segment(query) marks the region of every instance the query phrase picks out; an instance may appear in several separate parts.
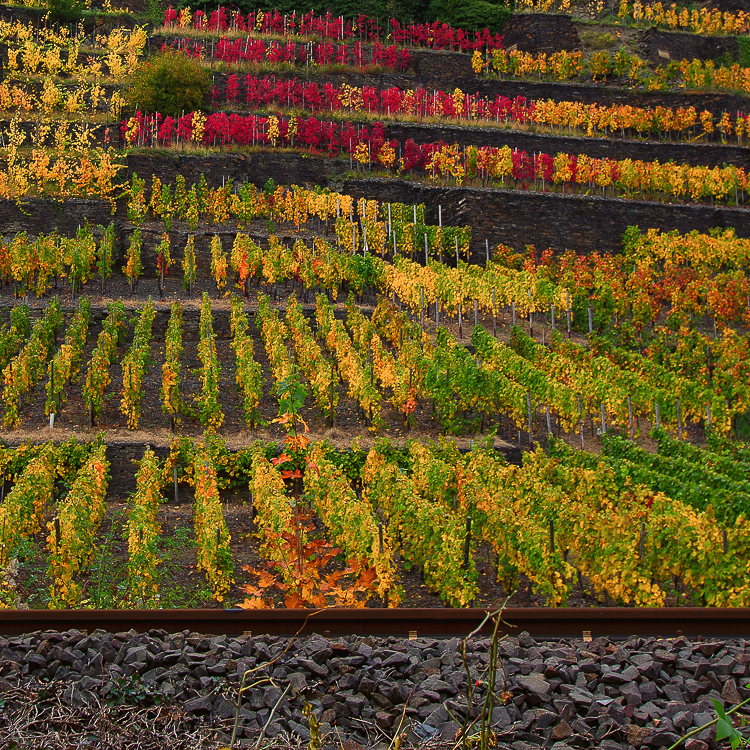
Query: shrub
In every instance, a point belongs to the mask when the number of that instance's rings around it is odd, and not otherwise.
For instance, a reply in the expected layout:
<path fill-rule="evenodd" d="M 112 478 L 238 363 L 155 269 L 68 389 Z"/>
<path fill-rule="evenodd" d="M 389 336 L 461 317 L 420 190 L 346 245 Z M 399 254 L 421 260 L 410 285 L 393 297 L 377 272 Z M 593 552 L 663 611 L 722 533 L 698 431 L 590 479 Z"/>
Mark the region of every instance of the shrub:
<path fill-rule="evenodd" d="M 738 61 L 741 67 L 750 67 L 750 38 L 744 37 L 737 37 L 738 51 Z"/>
<path fill-rule="evenodd" d="M 585 45 L 591 49 L 596 50 L 601 50 L 608 49 L 614 46 L 617 41 L 613 35 L 609 33 L 599 33 L 591 31 L 583 32 L 582 39 Z"/>
<path fill-rule="evenodd" d="M 46 6 L 50 17 L 50 21 L 64 23 L 78 22 L 83 17 L 84 5 L 80 0 L 47 0 Z"/>
<path fill-rule="evenodd" d="M 512 14 L 503 0 L 496 2 L 489 2 L 485 0 L 432 0 L 429 6 L 429 16 L 455 27 L 460 27 L 468 30 L 488 28 L 492 33 L 499 33 Z M 514 0 L 507 0 L 507 5 L 512 6 Z"/>
<path fill-rule="evenodd" d="M 173 51 L 165 51 L 153 57 L 139 68 L 134 77 L 128 95 L 129 104 L 146 113 L 158 112 L 164 115 L 176 115 L 201 109 L 209 86 L 209 75 L 197 60 L 179 52 Z"/>

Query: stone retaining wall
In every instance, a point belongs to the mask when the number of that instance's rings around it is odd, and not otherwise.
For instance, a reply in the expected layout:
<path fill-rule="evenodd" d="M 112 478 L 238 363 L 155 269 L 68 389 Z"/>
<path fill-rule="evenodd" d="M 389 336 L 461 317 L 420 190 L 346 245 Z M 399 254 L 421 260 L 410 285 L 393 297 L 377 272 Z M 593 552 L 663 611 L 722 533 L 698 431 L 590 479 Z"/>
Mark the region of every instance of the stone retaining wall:
<path fill-rule="evenodd" d="M 618 252 L 623 232 L 628 225 L 669 230 L 706 232 L 713 227 L 734 227 L 740 237 L 750 236 L 750 213 L 747 209 L 694 204 L 674 204 L 590 196 L 483 188 L 434 186 L 402 179 L 352 178 L 340 181 L 348 164 L 344 161 L 296 154 L 248 153 L 206 157 L 181 155 L 170 158 L 159 155 L 129 157 L 129 170 L 150 181 L 152 174 L 171 184 L 178 174 L 184 174 L 189 185 L 203 173 L 210 185 L 219 186 L 227 179 L 246 180 L 260 187 L 271 177 L 279 184 L 328 185 L 356 197 L 374 198 L 386 202 L 425 203 L 428 208 L 428 222 L 437 224 L 439 204 L 443 206 L 443 221 L 449 225 L 471 225 L 473 232 L 473 247 L 482 254 L 486 239 L 492 244 L 501 242 L 521 249 L 532 242 L 539 248 L 551 247 L 557 251 L 571 249 L 580 252 Z M 50 201 L 32 201 L 20 207 L 10 201 L 0 201 L 0 235 L 8 236 L 20 231 L 48 233 L 56 229 L 63 235 L 71 236 L 87 217 L 91 224 L 108 224 L 112 219 L 109 203 L 102 201 L 66 201 L 64 213 L 60 204 Z M 147 274 L 155 274 L 155 256 L 153 249 L 162 230 L 146 228 L 145 258 Z M 128 234 L 124 205 L 120 205 L 117 215 L 119 244 L 121 254 Z M 210 227 L 199 235 L 199 253 L 206 254 L 211 235 L 223 229 Z M 228 250 L 233 233 L 226 233 Z"/>
<path fill-rule="evenodd" d="M 750 214 L 747 210 L 696 205 L 665 204 L 643 201 L 575 195 L 549 194 L 496 189 L 468 188 L 436 188 L 401 180 L 346 180 L 343 191 L 357 197 L 375 198 L 385 202 L 394 201 L 425 203 L 428 208 L 428 221 L 437 223 L 438 205 L 442 206 L 443 222 L 452 225 L 468 225 L 472 227 L 472 245 L 481 257 L 486 239 L 492 244 L 502 243 L 520 249 L 531 243 L 539 249 L 550 247 L 556 251 L 573 250 L 580 253 L 621 251 L 622 234 L 628 226 L 637 225 L 643 230 L 653 227 L 665 231 L 676 229 L 684 233 L 694 230 L 704 233 L 715 227 L 734 227 L 740 237 L 750 237 Z"/>

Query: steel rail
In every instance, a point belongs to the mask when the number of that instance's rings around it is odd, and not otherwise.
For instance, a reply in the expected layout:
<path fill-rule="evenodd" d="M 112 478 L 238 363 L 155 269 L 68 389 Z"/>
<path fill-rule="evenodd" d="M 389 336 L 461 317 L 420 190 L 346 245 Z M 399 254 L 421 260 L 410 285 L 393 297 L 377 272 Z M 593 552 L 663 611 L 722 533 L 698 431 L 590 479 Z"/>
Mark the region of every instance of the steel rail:
<path fill-rule="evenodd" d="M 245 634 L 285 636 L 317 633 L 325 636 L 366 635 L 409 637 L 433 636 L 438 637 L 464 636 L 480 626 L 488 609 L 428 609 L 402 608 L 398 609 L 248 610 L 234 609 L 106 610 L 0 610 L 0 634 L 13 635 L 41 631 L 78 629 L 90 632 L 98 628 L 109 632 L 162 630 L 172 632 L 187 630 L 199 633 L 237 635 Z M 750 637 L 750 608 L 510 608 L 505 610 L 503 632 L 513 635 L 526 631 L 534 637 L 626 637 L 631 636 Z"/>

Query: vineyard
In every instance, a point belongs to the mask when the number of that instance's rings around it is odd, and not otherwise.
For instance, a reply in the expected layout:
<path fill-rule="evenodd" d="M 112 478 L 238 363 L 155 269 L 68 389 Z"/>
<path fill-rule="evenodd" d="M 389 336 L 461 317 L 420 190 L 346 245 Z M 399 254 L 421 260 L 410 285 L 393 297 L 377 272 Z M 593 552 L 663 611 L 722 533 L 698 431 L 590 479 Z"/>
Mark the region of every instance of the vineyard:
<path fill-rule="evenodd" d="M 366 16 L 162 7 L 156 19 L 92 11 L 76 29 L 7 8 L 0 20 L 4 48 L 0 134 L 0 608 L 269 608 L 534 606 L 750 607 L 750 222 L 748 212 L 750 77 L 748 13 L 611 1 L 589 6 L 527 0 L 497 30 Z M 154 73 L 173 78 L 151 99 L 143 82 Z M 545 43 L 521 31 L 533 23 L 549 27 Z M 195 84 L 195 98 L 174 103 L 174 90 Z M 705 38 L 725 54 L 705 55 Z"/>

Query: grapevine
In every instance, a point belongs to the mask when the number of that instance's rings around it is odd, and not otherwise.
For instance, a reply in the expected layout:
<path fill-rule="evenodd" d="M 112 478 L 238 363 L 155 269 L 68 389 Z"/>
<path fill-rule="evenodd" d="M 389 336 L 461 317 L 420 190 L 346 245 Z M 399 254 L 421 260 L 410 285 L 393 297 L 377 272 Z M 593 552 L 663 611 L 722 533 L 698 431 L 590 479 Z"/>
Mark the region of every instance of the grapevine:
<path fill-rule="evenodd" d="M 120 407 L 121 413 L 127 418 L 129 429 L 136 430 L 139 422 L 143 380 L 149 363 L 151 346 L 151 331 L 155 313 L 151 298 L 142 308 L 138 320 L 135 325 L 132 346 L 122 362 L 123 376 L 123 394 Z"/>
<path fill-rule="evenodd" d="M 286 322 L 294 342 L 296 357 L 302 371 L 310 382 L 313 394 L 318 405 L 325 418 L 332 424 L 338 397 L 335 387 L 338 379 L 334 374 L 333 365 L 326 360 L 314 339 L 309 326 L 295 297 L 289 299 L 287 306 Z"/>
<path fill-rule="evenodd" d="M 212 318 L 210 301 L 207 293 L 204 292 L 200 316 L 200 340 L 198 348 L 198 352 L 201 363 L 201 381 L 202 389 L 198 400 L 201 407 L 200 422 L 209 431 L 217 431 L 225 419 L 219 403 L 219 384 L 221 373 L 216 347 L 216 343 L 212 325 Z"/>
<path fill-rule="evenodd" d="M 88 460 L 79 472 L 66 498 L 58 507 L 57 519 L 47 524 L 48 532 L 47 545 L 50 553 L 48 574 L 52 582 L 50 589 L 50 608 L 57 608 L 79 606 L 81 594 L 80 585 L 74 580 L 75 576 L 85 568 L 94 553 L 94 540 L 106 509 L 105 500 L 107 487 L 109 463 L 106 457 L 106 446 L 102 445 L 93 450 Z"/>
<path fill-rule="evenodd" d="M 182 329 L 183 317 L 182 308 L 179 302 L 175 301 L 172 305 L 170 318 L 166 335 L 165 361 L 162 367 L 162 384 L 161 389 L 162 409 L 172 420 L 176 420 L 181 408 L 181 401 L 179 393 L 180 384 L 181 358 L 183 349 L 182 338 Z"/>
<path fill-rule="evenodd" d="M 2 422 L 7 429 L 20 426 L 19 404 L 21 396 L 29 391 L 43 376 L 46 371 L 47 361 L 53 348 L 56 336 L 63 322 L 62 313 L 58 299 L 54 298 L 47 308 L 44 317 L 35 324 L 27 343 L 5 368 L 3 373 L 4 385 L 2 397 L 7 407 Z"/>
<path fill-rule="evenodd" d="M 97 345 L 90 360 L 85 384 L 83 388 L 83 399 L 92 418 L 100 415 L 104 400 L 104 392 L 111 381 L 109 369 L 116 352 L 125 327 L 125 309 L 123 304 L 120 300 L 109 306 L 109 313 L 104 322 L 103 328 L 97 340 Z"/>
<path fill-rule="evenodd" d="M 0 506 L 0 565 L 5 568 L 13 557 L 21 540 L 30 538 L 39 531 L 47 508 L 54 498 L 54 484 L 57 474 L 56 468 L 57 454 L 51 443 L 43 446 L 40 454 L 32 459 L 17 477 L 13 488 Z"/>
<path fill-rule="evenodd" d="M 235 353 L 236 369 L 236 381 L 243 395 L 246 425 L 254 430 L 257 422 L 257 408 L 263 393 L 263 384 L 260 364 L 254 358 L 254 351 L 253 340 L 247 333 L 248 324 L 247 317 L 243 312 L 243 303 L 241 298 L 233 294 L 231 298 L 231 310 L 230 323 L 232 335 L 232 347 Z"/>
<path fill-rule="evenodd" d="M 141 251 L 142 241 L 140 228 L 136 227 L 133 231 L 126 255 L 126 264 L 122 269 L 122 271 L 128 279 L 130 285 L 131 295 L 138 278 L 142 275 L 143 269 L 141 258 Z"/>
<path fill-rule="evenodd" d="M 76 377 L 80 369 L 84 348 L 88 338 L 88 331 L 90 316 L 90 301 L 88 297 L 83 297 L 68 329 L 65 341 L 50 362 L 48 369 L 49 378 L 46 387 L 46 398 L 45 413 L 49 414 L 58 411 L 64 402 L 64 391 L 65 385 Z"/>
<path fill-rule="evenodd" d="M 216 469 L 205 447 L 198 445 L 196 449 L 193 467 L 195 494 L 195 530 L 198 553 L 198 567 L 205 572 L 214 597 L 217 601 L 221 602 L 233 583 L 233 567 L 230 548 L 231 538 L 221 509 L 216 476 Z"/>
<path fill-rule="evenodd" d="M 137 491 L 131 496 L 127 525 L 128 551 L 129 551 L 127 587 L 129 600 L 137 607 L 156 607 L 158 602 L 158 567 L 160 560 L 158 552 L 158 545 L 160 528 L 158 512 L 162 499 L 160 489 L 161 481 L 158 461 L 153 451 L 148 447 L 141 461 L 139 470 L 136 476 Z"/>
<path fill-rule="evenodd" d="M 393 558 L 393 543 L 388 534 L 384 532 L 381 544 L 378 526 L 379 521 L 370 504 L 358 499 L 345 476 L 327 459 L 321 446 L 315 446 L 308 455 L 304 486 L 316 512 L 331 531 L 333 540 L 349 557 L 364 561 L 375 569 L 378 581 L 377 592 L 384 600 L 387 594 L 391 606 L 398 606 L 399 596 L 396 587 L 396 570 Z"/>
<path fill-rule="evenodd" d="M 215 235 L 211 241 L 211 273 L 217 285 L 217 288 L 220 292 L 226 284 L 228 258 L 222 247 L 220 235 Z"/>

